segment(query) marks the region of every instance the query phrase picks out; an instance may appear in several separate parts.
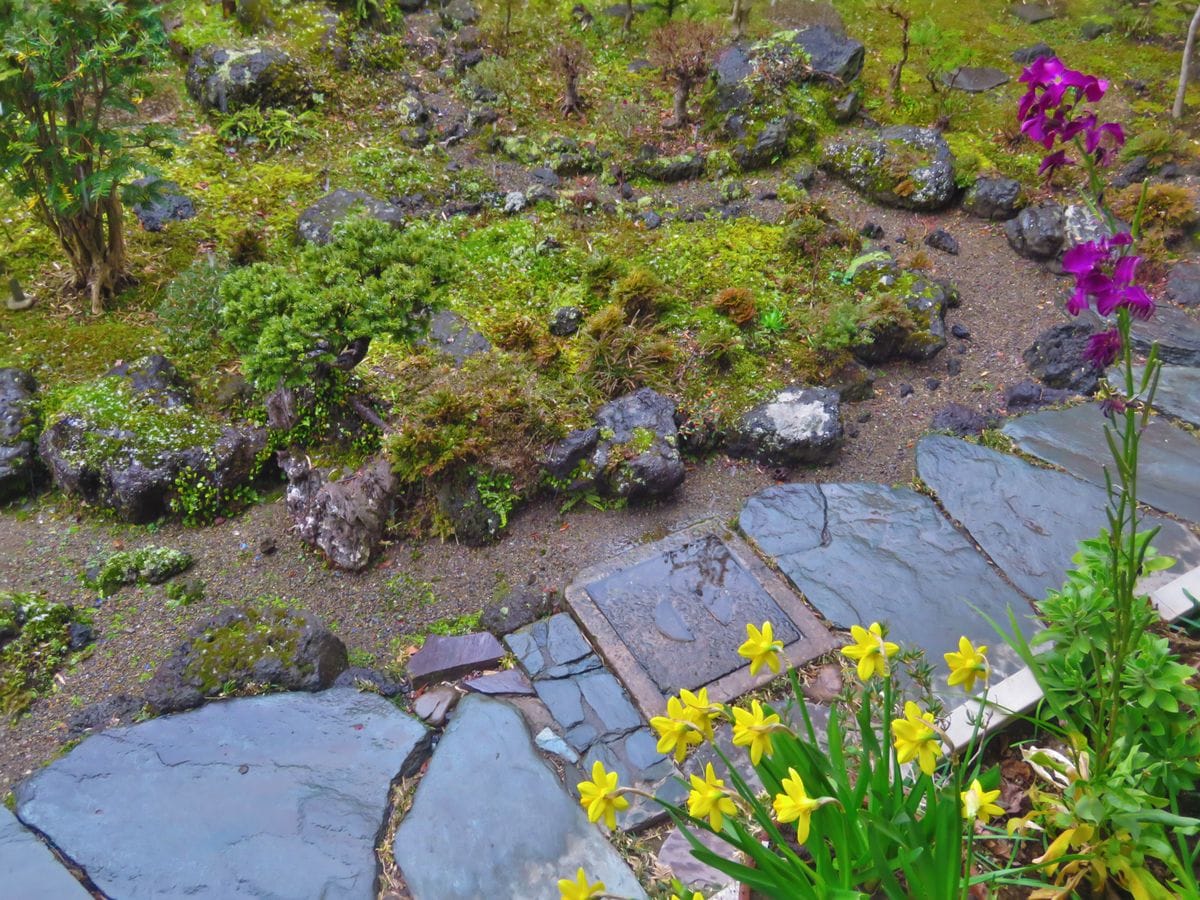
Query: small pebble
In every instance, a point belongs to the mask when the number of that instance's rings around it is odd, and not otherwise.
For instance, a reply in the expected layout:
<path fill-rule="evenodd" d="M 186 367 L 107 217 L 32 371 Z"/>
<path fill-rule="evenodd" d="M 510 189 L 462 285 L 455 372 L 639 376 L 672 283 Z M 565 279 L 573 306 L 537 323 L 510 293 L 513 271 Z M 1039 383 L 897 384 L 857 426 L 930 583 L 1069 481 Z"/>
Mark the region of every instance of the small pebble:
<path fill-rule="evenodd" d="M 899 397 L 906 397 L 914 394 L 914 387 L 908 383 L 902 383 L 899 387 Z"/>
<path fill-rule="evenodd" d="M 939 389 L 941 385 L 941 381 L 936 378 L 928 378 L 925 382 L 926 388 L 930 391 L 935 391 Z"/>
<path fill-rule="evenodd" d="M 963 325 L 956 323 L 951 326 L 950 330 L 953 337 L 962 340 L 968 340 L 971 336 L 971 332 Z"/>
<path fill-rule="evenodd" d="M 857 420 L 860 423 L 866 423 L 871 419 L 872 415 L 871 411 L 868 410 L 863 412 L 858 415 Z"/>
<path fill-rule="evenodd" d="M 960 374 L 962 369 L 962 361 L 956 358 L 951 358 L 947 360 L 946 369 L 948 376 L 956 376 Z"/>
<path fill-rule="evenodd" d="M 932 248 L 951 255 L 958 255 L 960 250 L 959 242 L 953 236 L 943 229 L 939 228 L 928 234 L 923 243 Z"/>
<path fill-rule="evenodd" d="M 868 221 L 860 230 L 860 234 L 868 239 L 877 240 L 883 238 L 885 233 L 883 228 L 876 223 Z"/>

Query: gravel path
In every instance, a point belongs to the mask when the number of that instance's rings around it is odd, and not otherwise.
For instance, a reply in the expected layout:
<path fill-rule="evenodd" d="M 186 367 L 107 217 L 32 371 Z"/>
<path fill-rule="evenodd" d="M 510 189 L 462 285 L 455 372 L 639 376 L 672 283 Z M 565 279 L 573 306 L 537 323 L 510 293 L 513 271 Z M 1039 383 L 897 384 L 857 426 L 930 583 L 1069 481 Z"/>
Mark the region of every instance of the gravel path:
<path fill-rule="evenodd" d="M 386 548 L 378 565 L 360 576 L 330 571 L 291 536 L 281 494 L 222 524 L 202 529 L 130 527 L 79 515 L 57 495 L 47 495 L 24 509 L 0 512 L 0 588 L 45 591 L 50 597 L 92 606 L 95 600 L 76 580 L 87 559 L 98 552 L 157 543 L 190 551 L 198 560 L 191 573 L 206 582 L 206 600 L 174 611 L 165 606 L 162 588 L 126 589 L 96 607 L 97 643 L 91 656 L 59 677 L 59 689 L 13 726 L 0 725 L 0 793 L 55 754 L 68 736 L 67 721 L 78 708 L 120 693 L 136 693 L 157 662 L 177 644 L 191 623 L 208 615 L 218 602 L 273 595 L 291 598 L 329 623 L 353 651 L 372 654 L 377 665 L 388 664 L 405 650 L 402 637 L 440 619 L 474 611 L 506 590 L 527 585 L 542 591 L 561 591 L 579 569 L 703 519 L 732 520 L 748 496 L 773 482 L 775 474 L 721 457 L 690 467 L 685 484 L 670 501 L 633 509 L 601 512 L 582 506 L 563 516 L 552 501 L 541 501 L 514 516 L 508 536 L 496 546 L 474 550 L 451 544 L 397 542 Z M 890 364 L 876 383 L 876 397 L 844 408 L 849 437 L 836 465 L 791 473 L 790 480 L 908 482 L 914 475 L 912 448 L 937 408 L 952 401 L 978 409 L 1002 409 L 1001 388 L 1025 377 L 1020 355 L 1039 331 L 1061 319 L 1062 282 L 1010 252 L 1001 227 L 954 212 L 934 218 L 876 208 L 838 186 L 823 182 L 815 195 L 856 228 L 869 219 L 883 226 L 894 250 L 908 250 L 932 227 L 943 226 L 961 241 L 961 255 L 953 258 L 928 249 L 938 275 L 949 277 L 961 288 L 962 307 L 947 314 L 947 323 L 964 325 L 971 333 L 925 364 Z M 961 373 L 950 377 L 946 366 L 951 359 L 961 362 Z M 900 384 L 912 384 L 913 394 L 900 398 Z M 909 247 L 896 246 L 895 237 L 908 235 Z M 925 385 L 933 377 L 942 383 L 935 391 Z M 278 549 L 263 554 L 264 541 Z"/>

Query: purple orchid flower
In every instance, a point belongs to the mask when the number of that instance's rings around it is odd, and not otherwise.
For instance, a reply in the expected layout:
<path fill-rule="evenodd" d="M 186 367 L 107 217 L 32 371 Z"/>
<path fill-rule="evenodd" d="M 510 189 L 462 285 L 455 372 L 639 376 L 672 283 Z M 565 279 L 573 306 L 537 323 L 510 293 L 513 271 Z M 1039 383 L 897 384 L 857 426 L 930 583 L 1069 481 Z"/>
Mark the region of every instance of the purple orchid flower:
<path fill-rule="evenodd" d="M 1141 256 L 1124 253 L 1124 248 L 1132 244 L 1133 238 L 1129 232 L 1122 232 L 1101 240 L 1082 243 L 1068 250 L 1063 257 L 1063 270 L 1075 277 L 1075 289 L 1067 303 L 1068 313 L 1078 315 L 1094 303 L 1096 312 L 1103 317 L 1110 316 L 1117 308 L 1126 307 L 1135 318 L 1146 320 L 1154 314 L 1155 303 L 1145 289 L 1134 283 Z"/>

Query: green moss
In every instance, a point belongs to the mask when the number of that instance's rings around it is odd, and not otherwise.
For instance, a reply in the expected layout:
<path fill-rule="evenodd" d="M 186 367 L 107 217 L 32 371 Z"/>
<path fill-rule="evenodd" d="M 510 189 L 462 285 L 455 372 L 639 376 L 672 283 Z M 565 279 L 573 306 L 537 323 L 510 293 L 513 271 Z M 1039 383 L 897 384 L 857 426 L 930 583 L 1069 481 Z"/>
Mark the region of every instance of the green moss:
<path fill-rule="evenodd" d="M 305 626 L 303 618 L 285 608 L 274 606 L 251 606 L 227 624 L 211 628 L 193 641 L 193 655 L 184 673 L 185 681 L 194 684 L 207 695 L 227 689 L 228 682 L 250 676 L 264 661 L 277 661 L 286 669 L 297 665 L 298 638 Z M 310 672 L 302 666 L 298 670 L 302 676 Z"/>
<path fill-rule="evenodd" d="M 71 656 L 71 624 L 90 624 L 87 614 L 68 605 L 51 602 L 36 594 L 0 592 L 0 713 L 15 718 L 27 711 L 39 694 L 52 688 L 54 675 Z"/>
<path fill-rule="evenodd" d="M 117 551 L 90 565 L 82 580 L 85 585 L 95 590 L 102 596 L 109 596 L 125 584 L 159 584 L 186 570 L 192 565 L 193 559 L 187 552 L 159 546 L 149 546 L 130 551 Z"/>

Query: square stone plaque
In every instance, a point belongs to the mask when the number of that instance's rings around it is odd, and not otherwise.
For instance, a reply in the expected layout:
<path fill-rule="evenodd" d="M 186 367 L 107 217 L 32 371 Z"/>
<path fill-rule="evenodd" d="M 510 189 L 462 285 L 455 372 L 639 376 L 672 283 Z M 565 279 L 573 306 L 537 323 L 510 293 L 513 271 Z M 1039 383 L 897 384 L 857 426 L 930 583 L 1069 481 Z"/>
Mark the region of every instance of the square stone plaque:
<path fill-rule="evenodd" d="M 751 679 L 747 661 L 736 653 L 746 637 L 745 626 L 770 621 L 792 665 L 800 665 L 833 649 L 834 638 L 792 590 L 735 535 L 711 525 L 697 527 L 634 550 L 615 560 L 584 570 L 566 592 L 566 599 L 579 621 L 647 718 L 664 713 L 667 699 L 682 689 L 707 688 L 713 701 L 728 702 L 774 677 L 768 670 Z"/>

